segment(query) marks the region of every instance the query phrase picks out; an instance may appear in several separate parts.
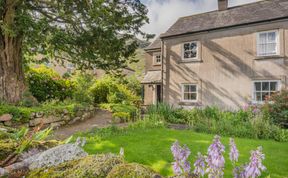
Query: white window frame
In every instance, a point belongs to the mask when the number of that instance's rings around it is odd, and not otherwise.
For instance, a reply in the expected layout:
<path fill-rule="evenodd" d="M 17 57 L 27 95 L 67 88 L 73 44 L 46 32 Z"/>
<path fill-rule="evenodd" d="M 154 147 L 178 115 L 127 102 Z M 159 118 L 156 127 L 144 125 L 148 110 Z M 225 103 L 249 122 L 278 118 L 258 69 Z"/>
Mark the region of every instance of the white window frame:
<path fill-rule="evenodd" d="M 277 85 L 276 92 L 279 91 L 281 91 L 281 80 L 256 80 L 252 81 L 252 103 L 257 104 L 262 104 L 266 101 L 257 101 L 256 98 L 257 97 L 256 92 L 257 92 L 255 87 L 255 83 L 261 82 L 261 83 L 265 82 L 269 82 L 269 91 L 262 91 L 262 83 L 261 86 L 261 91 L 257 91 L 260 92 L 269 92 L 269 93 L 271 92 L 270 87 L 270 83 L 273 82 L 277 82 Z"/>
<path fill-rule="evenodd" d="M 153 54 L 153 65 L 161 65 L 162 63 L 162 59 L 161 52 L 156 52 L 154 53 Z M 157 62 L 157 56 L 160 56 L 160 62 Z"/>
<path fill-rule="evenodd" d="M 181 49 L 182 47 L 181 51 L 182 49 L 182 60 L 185 61 L 194 60 L 198 60 L 199 58 L 199 41 L 188 41 L 190 42 L 185 42 L 181 44 Z M 196 57 L 190 58 L 184 58 L 184 54 L 185 50 L 184 49 L 184 45 L 187 43 L 196 43 L 197 46 L 196 51 Z"/>
<path fill-rule="evenodd" d="M 279 55 L 280 53 L 280 43 L 279 34 L 279 30 L 271 30 L 269 31 L 265 31 L 257 32 L 257 39 L 256 43 L 257 47 L 256 45 L 257 52 L 257 56 L 261 57 L 272 56 Z M 275 54 L 268 54 L 268 53 L 266 54 L 262 53 L 264 54 L 260 53 L 259 45 L 260 45 L 259 41 L 260 43 L 260 35 L 264 33 L 272 33 L 270 32 L 275 32 L 276 38 L 276 50 Z"/>
<path fill-rule="evenodd" d="M 181 101 L 184 102 L 194 103 L 198 101 L 198 96 L 199 98 L 198 94 L 199 95 L 198 89 L 198 85 L 194 83 L 182 83 L 181 86 Z M 185 100 L 184 97 L 184 86 L 187 85 L 192 85 L 196 87 L 196 91 L 194 92 L 190 92 L 192 93 L 196 93 L 196 99 L 194 100 Z"/>

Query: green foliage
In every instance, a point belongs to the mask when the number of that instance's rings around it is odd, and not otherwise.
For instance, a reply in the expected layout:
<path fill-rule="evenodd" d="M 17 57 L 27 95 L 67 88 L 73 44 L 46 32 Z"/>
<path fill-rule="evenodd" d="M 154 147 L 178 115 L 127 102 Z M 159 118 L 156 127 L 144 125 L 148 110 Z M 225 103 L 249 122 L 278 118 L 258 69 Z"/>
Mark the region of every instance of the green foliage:
<path fill-rule="evenodd" d="M 144 178 L 149 178 L 153 177 L 157 175 L 157 173 L 155 172 L 150 168 L 140 164 L 134 163 L 130 163 L 126 164 L 121 164 L 114 167 L 107 176 L 107 178 L 130 178 L 135 177 L 135 178 L 139 177 Z"/>
<path fill-rule="evenodd" d="M 115 78 L 111 77 L 104 77 L 103 79 L 99 80 L 98 79 L 95 83 L 91 88 L 91 92 L 94 99 L 93 100 L 95 104 L 108 103 L 119 103 L 134 104 L 138 104 L 140 100 L 141 99 L 137 96 L 123 84 L 116 80 Z"/>
<path fill-rule="evenodd" d="M 40 102 L 48 101 L 54 99 L 62 101 L 67 98 L 72 98 L 73 93 L 75 89 L 75 84 L 69 80 L 64 79 L 59 76 L 56 72 L 51 69 L 44 66 L 40 66 L 42 67 L 34 68 L 30 68 L 27 73 L 26 77 L 29 87 L 29 89 L 33 96 Z"/>
<path fill-rule="evenodd" d="M 121 115 L 120 119 L 122 117 L 128 120 L 134 120 L 134 121 L 139 118 L 139 112 L 140 112 L 138 108 L 132 105 L 124 104 L 102 104 L 101 103 L 100 108 L 108 110 L 113 113 L 113 117 L 117 117 Z"/>
<path fill-rule="evenodd" d="M 272 122 L 282 127 L 287 129 L 288 127 L 288 90 L 284 90 L 271 96 L 268 100 L 264 106 L 264 110 L 266 110 L 272 120 Z"/>
<path fill-rule="evenodd" d="M 105 178 L 112 169 L 115 166 L 124 162 L 122 158 L 116 155 L 110 154 L 98 154 L 100 155 L 89 156 L 76 160 L 66 162 L 54 167 L 52 167 L 48 169 L 47 168 L 39 169 L 33 171 L 29 173 L 28 178 L 39 178 L 37 177 L 46 178 L 60 178 L 64 177 L 75 178 L 96 178 L 94 177 L 101 178 Z"/>
<path fill-rule="evenodd" d="M 43 114 L 52 115 L 50 114 L 56 115 L 66 110 L 68 111 L 70 115 L 74 115 L 78 108 L 82 108 L 86 107 L 85 105 L 76 103 L 74 102 L 66 101 L 62 102 L 54 101 L 50 101 L 52 102 L 41 103 L 43 104 L 33 107 L 25 107 L 21 106 L 9 105 L 4 103 L 0 105 L 0 116 L 4 114 L 10 114 L 13 116 L 12 121 L 16 122 L 20 122 L 24 123 L 29 121 L 31 117 L 32 113 L 41 112 L 45 113 Z"/>
<path fill-rule="evenodd" d="M 140 28 L 148 21 L 146 6 L 139 1 L 130 0 L 110 1 L 99 0 L 101 1 L 92 1 L 80 0 L 76 1 L 66 0 L 61 1 L 16 1 L 11 8 L 15 9 L 15 14 L 11 14 L 11 18 L 3 18 L 4 15 L 0 16 L 1 28 L 2 35 L 7 35 L 12 36 L 21 40 L 23 46 L 20 47 L 25 55 L 26 60 L 31 60 L 40 53 L 44 60 L 48 58 L 60 61 L 67 61 L 77 64 L 79 68 L 87 68 L 96 66 L 103 69 L 114 69 L 121 68 L 126 65 L 126 61 L 134 52 L 138 46 L 135 35 L 147 36 Z M 0 10 L 3 14 L 2 9 L 8 9 L 7 3 L 1 1 Z M 134 61 L 131 58 L 127 61 Z"/>
<path fill-rule="evenodd" d="M 79 72 L 74 75 L 71 80 L 75 83 L 75 90 L 73 94 L 73 98 L 76 102 L 83 103 L 92 103 L 92 99 L 91 94 L 89 88 L 93 87 L 92 86 L 95 82 L 95 78 L 93 75 L 85 73 Z"/>
<path fill-rule="evenodd" d="M 207 107 L 203 109 L 198 109 L 186 110 L 172 107 L 166 104 L 157 104 L 159 105 L 150 106 L 147 112 L 148 118 L 154 122 L 156 120 L 160 120 L 164 121 L 168 123 L 181 124 L 188 124 L 193 129 L 198 132 L 202 132 L 212 134 L 217 134 L 225 136 L 232 136 L 249 138 L 266 139 L 273 139 L 279 141 L 287 141 L 287 132 L 283 132 L 282 129 L 271 123 L 264 113 L 260 112 L 261 113 L 256 114 L 249 110 L 247 111 L 240 110 L 236 112 L 224 111 L 219 110 L 215 107 Z"/>

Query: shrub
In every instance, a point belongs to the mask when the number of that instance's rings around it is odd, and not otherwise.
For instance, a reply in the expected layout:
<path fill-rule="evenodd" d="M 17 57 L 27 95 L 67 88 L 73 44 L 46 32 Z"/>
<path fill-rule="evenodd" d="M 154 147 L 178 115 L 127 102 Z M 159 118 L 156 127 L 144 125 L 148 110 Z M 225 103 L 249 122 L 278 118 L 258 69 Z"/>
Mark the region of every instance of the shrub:
<path fill-rule="evenodd" d="M 284 91 L 275 94 L 270 97 L 267 101 L 263 108 L 264 110 L 268 112 L 269 115 L 272 120 L 272 122 L 284 128 L 288 128 L 288 90 L 282 90 Z"/>
<path fill-rule="evenodd" d="M 102 104 L 101 103 L 100 108 L 108 110 L 113 113 L 113 117 L 117 117 L 122 116 L 119 118 L 125 118 L 129 120 L 136 120 L 139 116 L 139 112 L 138 108 L 132 105 L 124 104 Z"/>
<path fill-rule="evenodd" d="M 40 102 L 48 101 L 49 100 L 56 99 L 62 101 L 67 98 L 72 98 L 73 92 L 75 88 L 75 84 L 69 80 L 64 79 L 59 76 L 56 72 L 51 69 L 44 66 L 42 66 L 38 68 L 30 68 L 27 73 L 26 78 L 28 83 L 29 89 L 33 96 Z"/>
<path fill-rule="evenodd" d="M 138 96 L 137 96 L 131 91 L 125 85 L 120 83 L 115 79 L 111 77 L 106 77 L 102 79 L 97 81 L 96 82 L 91 88 L 91 92 L 93 97 L 93 100 L 95 104 L 108 103 L 122 103 L 133 104 L 137 104 L 140 99 Z"/>
<path fill-rule="evenodd" d="M 36 178 L 40 177 L 45 178 L 43 177 L 56 178 L 68 177 L 71 178 L 95 178 L 93 177 L 101 178 L 105 178 L 112 169 L 115 166 L 123 163 L 123 159 L 120 157 L 116 155 L 110 154 L 100 154 L 98 155 L 88 156 L 78 160 L 70 161 L 48 169 L 47 168 L 39 169 L 33 171 L 29 174 L 28 178 Z"/>
<path fill-rule="evenodd" d="M 152 169 L 140 164 L 134 163 L 130 163 L 126 164 L 122 164 L 115 166 L 107 176 L 107 178 L 135 178 L 139 177 L 144 178 L 148 178 L 155 177 L 157 174 Z M 162 177 L 158 175 L 157 177 Z"/>
<path fill-rule="evenodd" d="M 73 99 L 78 102 L 83 103 L 92 103 L 92 97 L 89 88 L 91 88 L 95 82 L 95 77 L 92 75 L 84 73 L 80 73 L 75 73 L 77 74 L 73 76 L 71 80 L 75 83 L 75 91 L 73 94 Z"/>

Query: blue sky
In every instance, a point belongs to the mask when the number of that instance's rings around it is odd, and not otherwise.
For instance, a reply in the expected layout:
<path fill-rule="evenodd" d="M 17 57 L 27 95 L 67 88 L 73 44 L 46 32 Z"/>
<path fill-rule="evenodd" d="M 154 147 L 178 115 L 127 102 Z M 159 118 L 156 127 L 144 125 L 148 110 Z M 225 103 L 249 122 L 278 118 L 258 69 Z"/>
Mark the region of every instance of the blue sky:
<path fill-rule="evenodd" d="M 217 9 L 217 4 L 218 0 L 141 0 L 147 7 L 149 11 L 148 15 L 151 23 L 146 25 L 142 28 L 145 32 L 154 34 L 158 35 L 165 32 L 179 17 L 186 16 L 199 13 L 215 10 Z M 259 1 L 260 0 L 229 0 L 229 6 L 235 6 L 248 3 Z"/>

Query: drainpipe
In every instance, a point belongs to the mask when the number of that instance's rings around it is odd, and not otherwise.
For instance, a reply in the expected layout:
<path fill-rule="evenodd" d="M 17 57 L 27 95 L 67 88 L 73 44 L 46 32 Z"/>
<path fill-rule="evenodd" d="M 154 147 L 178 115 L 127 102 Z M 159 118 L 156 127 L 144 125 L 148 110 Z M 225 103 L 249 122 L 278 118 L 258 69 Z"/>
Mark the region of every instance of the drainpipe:
<path fill-rule="evenodd" d="M 162 39 L 160 37 L 161 41 L 161 59 L 162 57 L 161 64 L 162 62 L 161 67 L 161 86 L 162 84 L 161 91 L 161 100 L 163 103 L 164 99 L 164 81 L 163 77 L 164 73 L 164 43 Z"/>

